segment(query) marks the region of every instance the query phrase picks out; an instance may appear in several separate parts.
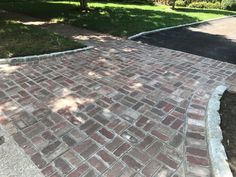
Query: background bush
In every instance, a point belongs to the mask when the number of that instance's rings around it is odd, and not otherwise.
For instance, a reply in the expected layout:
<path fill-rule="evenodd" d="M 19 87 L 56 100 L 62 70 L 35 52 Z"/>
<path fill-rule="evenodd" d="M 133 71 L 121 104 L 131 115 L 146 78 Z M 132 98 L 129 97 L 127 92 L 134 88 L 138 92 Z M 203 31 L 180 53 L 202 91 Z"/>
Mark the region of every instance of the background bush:
<path fill-rule="evenodd" d="M 232 10 L 236 10 L 236 0 L 222 0 L 221 6 L 223 9 Z"/>
<path fill-rule="evenodd" d="M 219 2 L 213 2 L 215 3 L 211 2 L 207 2 L 203 1 L 201 2 L 196 2 L 190 3 L 188 7 L 194 8 L 198 8 L 213 9 L 220 9 L 221 7 L 221 3 Z"/>
<path fill-rule="evenodd" d="M 177 0 L 175 3 L 175 5 L 181 7 L 185 7 L 186 5 L 186 1 L 182 0 Z"/>

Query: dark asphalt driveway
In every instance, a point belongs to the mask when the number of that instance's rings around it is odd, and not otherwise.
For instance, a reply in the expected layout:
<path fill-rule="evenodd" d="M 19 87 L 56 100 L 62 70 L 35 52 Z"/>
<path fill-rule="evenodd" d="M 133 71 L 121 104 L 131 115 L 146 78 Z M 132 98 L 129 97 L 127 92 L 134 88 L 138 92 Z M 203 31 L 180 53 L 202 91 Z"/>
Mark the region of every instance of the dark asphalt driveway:
<path fill-rule="evenodd" d="M 191 26 L 189 27 L 184 27 L 168 30 L 158 32 L 142 36 L 135 39 L 134 40 L 153 45 L 167 48 L 177 50 L 210 58 L 235 64 L 236 64 L 236 17 L 230 17 L 228 18 L 222 19 Z"/>

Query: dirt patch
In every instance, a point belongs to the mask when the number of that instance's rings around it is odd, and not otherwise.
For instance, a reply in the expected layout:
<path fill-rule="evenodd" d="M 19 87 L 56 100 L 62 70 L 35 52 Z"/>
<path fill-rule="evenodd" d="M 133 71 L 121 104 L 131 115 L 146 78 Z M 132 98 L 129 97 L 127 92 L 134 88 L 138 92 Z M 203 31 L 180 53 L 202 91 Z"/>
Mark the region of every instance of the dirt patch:
<path fill-rule="evenodd" d="M 236 93 L 233 93 L 226 91 L 223 95 L 221 99 L 220 113 L 221 117 L 221 125 L 223 136 L 223 142 L 222 142 L 225 148 L 228 159 L 229 164 L 234 177 L 236 177 Z"/>

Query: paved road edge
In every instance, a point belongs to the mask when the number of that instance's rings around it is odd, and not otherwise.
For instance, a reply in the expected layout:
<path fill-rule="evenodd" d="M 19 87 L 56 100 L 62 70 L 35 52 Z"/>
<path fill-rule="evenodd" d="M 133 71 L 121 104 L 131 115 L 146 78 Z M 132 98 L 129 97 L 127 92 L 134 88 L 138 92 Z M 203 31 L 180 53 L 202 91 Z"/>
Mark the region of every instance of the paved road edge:
<path fill-rule="evenodd" d="M 137 34 L 133 35 L 129 37 L 128 36 L 128 40 L 132 40 L 141 36 L 154 33 L 162 31 L 164 31 L 177 28 L 185 27 L 199 24 L 213 21 L 218 20 L 220 20 L 228 18 L 236 17 L 236 15 L 232 15 L 230 16 L 226 16 L 218 18 L 210 19 L 211 20 L 206 20 L 190 23 L 184 24 L 170 27 L 166 27 L 164 28 L 158 29 L 147 31 L 141 32 Z"/>

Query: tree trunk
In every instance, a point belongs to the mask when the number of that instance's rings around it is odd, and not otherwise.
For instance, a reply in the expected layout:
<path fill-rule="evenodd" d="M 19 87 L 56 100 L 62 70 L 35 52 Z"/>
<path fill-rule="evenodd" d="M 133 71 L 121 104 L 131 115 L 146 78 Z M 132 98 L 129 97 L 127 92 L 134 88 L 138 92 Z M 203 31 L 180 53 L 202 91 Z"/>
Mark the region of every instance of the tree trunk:
<path fill-rule="evenodd" d="M 80 7 L 82 10 L 86 10 L 88 7 L 88 5 L 87 0 L 80 0 Z"/>
<path fill-rule="evenodd" d="M 175 0 L 173 0 L 172 3 L 172 8 L 174 11 L 175 7 Z"/>

